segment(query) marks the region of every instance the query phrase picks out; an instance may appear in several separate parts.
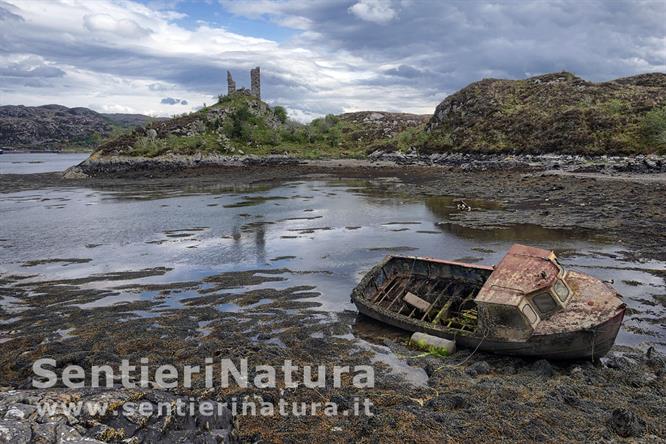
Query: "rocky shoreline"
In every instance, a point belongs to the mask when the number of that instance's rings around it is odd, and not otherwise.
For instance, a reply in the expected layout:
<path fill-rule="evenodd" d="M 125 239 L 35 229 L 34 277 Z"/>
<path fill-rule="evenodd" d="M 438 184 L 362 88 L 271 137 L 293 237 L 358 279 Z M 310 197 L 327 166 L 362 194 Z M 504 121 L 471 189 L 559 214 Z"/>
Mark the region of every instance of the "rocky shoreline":
<path fill-rule="evenodd" d="M 610 174 L 617 173 L 661 173 L 666 172 L 666 156 L 654 155 L 620 156 L 595 156 L 550 154 L 536 155 L 527 154 L 523 155 L 465 153 L 456 152 L 446 153 L 420 154 L 414 151 L 404 154 L 403 153 L 376 151 L 369 155 L 369 160 L 388 161 L 398 164 L 417 165 L 439 165 L 454 166 L 474 170 L 529 170 L 533 171 L 550 170 L 556 170 L 585 173 L 593 172 Z"/>
<path fill-rule="evenodd" d="M 233 416 L 228 407 L 212 400 L 200 399 L 193 401 L 186 397 L 180 397 L 166 390 L 150 389 L 126 389 L 121 387 L 113 389 L 89 389 L 11 390 L 0 393 L 0 442 L 19 444 L 36 443 L 58 443 L 65 442 L 88 443 L 118 442 L 129 443 L 154 442 L 181 442 L 226 443 L 239 442 L 234 432 Z M 191 416 L 178 416 L 174 410 L 169 411 L 163 406 L 181 403 L 185 405 L 192 401 L 197 407 L 203 403 L 209 403 L 216 414 L 203 416 L 200 412 Z M 80 415 L 75 416 L 65 407 L 77 403 L 90 407 L 82 408 Z M 141 414 L 138 410 L 139 406 L 152 413 Z M 107 408 L 103 412 L 94 410 L 93 406 Z M 165 414 L 160 414 L 160 407 Z"/>
<path fill-rule="evenodd" d="M 426 155 L 412 151 L 407 153 L 376 151 L 369 155 L 367 159 L 330 159 L 312 160 L 283 155 L 258 156 L 254 155 L 233 156 L 217 155 L 169 155 L 153 158 L 125 156 L 102 157 L 94 155 L 80 164 L 70 168 L 65 173 L 65 178 L 78 179 L 89 177 L 124 177 L 135 174 L 159 175 L 187 170 L 251 166 L 265 166 L 272 167 L 303 165 L 334 167 L 338 166 L 351 167 L 428 166 L 439 167 L 450 167 L 474 171 L 506 170 L 517 171 L 558 171 L 576 173 L 597 173 L 611 175 L 625 173 L 645 174 L 666 173 L 666 156 L 654 155 L 612 156 L 552 155 L 511 155 L 464 153 L 437 153 Z"/>

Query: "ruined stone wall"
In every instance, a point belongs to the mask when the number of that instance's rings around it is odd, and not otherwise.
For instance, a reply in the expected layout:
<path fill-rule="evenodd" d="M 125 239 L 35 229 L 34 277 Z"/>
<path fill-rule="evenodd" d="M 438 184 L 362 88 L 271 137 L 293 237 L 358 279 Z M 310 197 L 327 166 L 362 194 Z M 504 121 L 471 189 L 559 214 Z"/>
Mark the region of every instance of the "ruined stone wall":
<path fill-rule="evenodd" d="M 251 87 L 251 94 L 260 100 L 261 96 L 260 73 L 260 67 L 256 67 L 250 71 Z"/>
<path fill-rule="evenodd" d="M 250 71 L 250 94 L 255 97 L 259 99 L 261 98 L 261 88 L 260 71 L 260 67 L 256 67 Z M 237 91 L 236 87 L 236 83 L 233 79 L 230 71 L 227 71 L 228 95 L 232 95 Z M 248 91 L 243 88 L 241 88 L 241 91 Z"/>
<path fill-rule="evenodd" d="M 236 84 L 231 75 L 230 71 L 227 71 L 228 94 L 229 95 L 233 94 L 236 90 Z"/>

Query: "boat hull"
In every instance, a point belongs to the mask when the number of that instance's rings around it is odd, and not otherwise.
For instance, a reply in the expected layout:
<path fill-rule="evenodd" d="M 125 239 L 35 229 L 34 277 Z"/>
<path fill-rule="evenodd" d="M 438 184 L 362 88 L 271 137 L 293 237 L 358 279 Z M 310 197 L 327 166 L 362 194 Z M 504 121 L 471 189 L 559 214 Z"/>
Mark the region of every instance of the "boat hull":
<path fill-rule="evenodd" d="M 455 340 L 457 346 L 490 353 L 526 357 L 541 358 L 554 360 L 597 359 L 606 355 L 613 345 L 620 328 L 625 312 L 624 308 L 619 309 L 615 316 L 601 324 L 587 330 L 545 335 L 534 335 L 526 341 L 499 341 L 468 334 L 451 333 L 439 328 L 412 322 L 392 313 L 381 313 L 361 299 L 353 300 L 360 313 L 376 320 L 410 332 L 421 332 L 448 339 Z"/>
<path fill-rule="evenodd" d="M 445 275 L 478 282 L 484 280 L 492 268 L 482 266 L 415 257 L 388 257 L 370 271 L 352 292 L 352 300 L 360 313 L 376 320 L 410 332 L 421 332 L 456 341 L 459 347 L 500 354 L 557 360 L 586 359 L 596 359 L 605 355 L 613 345 L 622 323 L 626 307 L 622 304 L 600 318 L 597 323 L 568 331 L 553 331 L 546 333 L 535 332 L 528 337 L 518 340 L 507 340 L 480 336 L 479 330 L 464 331 L 407 316 L 378 303 L 373 302 L 373 295 L 385 280 L 381 277 L 386 274 L 383 270 L 386 265 L 398 261 L 405 261 L 409 264 L 416 263 L 416 268 L 425 266 L 431 272 L 436 266 L 445 271 Z M 591 294 L 600 289 L 591 287 Z"/>

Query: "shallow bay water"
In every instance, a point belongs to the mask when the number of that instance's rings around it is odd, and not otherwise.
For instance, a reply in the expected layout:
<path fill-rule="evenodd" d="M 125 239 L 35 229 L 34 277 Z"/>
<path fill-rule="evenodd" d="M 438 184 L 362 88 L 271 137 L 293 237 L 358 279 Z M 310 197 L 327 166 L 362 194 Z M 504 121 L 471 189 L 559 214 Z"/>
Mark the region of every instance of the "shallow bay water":
<path fill-rule="evenodd" d="M 52 172 L 62 171 L 69 167 L 79 163 L 88 157 L 89 153 L 18 153 L 6 152 L 0 156 L 0 174 L 28 174 Z"/>
<path fill-rule="evenodd" d="M 38 287 L 45 284 L 76 286 L 90 296 L 69 303 L 92 311 L 137 301 L 151 302 L 145 309 L 132 311 L 131 316 L 153 318 L 166 311 L 186 307 L 191 300 L 200 296 L 260 291 L 248 305 L 222 301 L 215 306 L 220 313 L 242 313 L 251 309 L 255 311 L 272 302 L 270 290 L 301 288 L 307 297 L 299 300 L 333 316 L 356 311 L 349 297 L 352 289 L 369 269 L 387 254 L 422 255 L 483 264 L 495 264 L 514 241 L 559 251 L 562 264 L 614 283 L 631 308 L 617 342 L 621 344 L 665 346 L 665 279 L 653 270 L 665 270 L 663 263 L 626 257 L 626 247 L 605 243 L 601 237 L 584 233 L 546 229 L 535 225 L 519 225 L 485 230 L 465 228 L 450 219 L 458 211 L 455 199 L 445 196 L 415 197 L 385 190 L 400 188 L 398 179 L 386 178 L 367 180 L 334 178 L 329 176 L 311 176 L 298 180 L 237 187 L 219 184 L 213 179 L 182 185 L 145 182 L 127 183 L 101 188 L 49 188 L 0 195 L 0 275 L 13 277 L 6 281 L 0 301 L 0 342 L 23 333 L 10 327 L 21 319 L 21 307 L 12 293 L 12 285 L 28 290 L 33 298 L 41 298 Z M 216 276 L 248 271 L 258 274 L 255 281 L 215 288 Z M 377 332 L 377 326 L 359 317 L 350 334 L 362 345 Z M 501 210 L 502 202 L 468 201 L 474 211 Z M 283 311 L 286 317 L 302 308 Z"/>

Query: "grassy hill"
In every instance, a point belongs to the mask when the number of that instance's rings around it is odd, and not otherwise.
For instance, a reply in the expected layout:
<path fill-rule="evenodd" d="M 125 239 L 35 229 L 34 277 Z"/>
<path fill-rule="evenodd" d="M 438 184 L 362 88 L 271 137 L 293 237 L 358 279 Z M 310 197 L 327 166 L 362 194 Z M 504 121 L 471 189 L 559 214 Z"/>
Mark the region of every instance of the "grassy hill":
<path fill-rule="evenodd" d="M 487 79 L 473 83 L 445 99 L 437 108 L 427 127 L 429 137 L 420 148 L 426 152 L 446 151 L 505 152 L 543 153 L 548 152 L 602 154 L 666 153 L 666 74 L 654 73 L 619 79 L 603 83 L 588 82 L 570 73 L 564 72 L 533 77 L 523 80 L 507 80 Z"/>
<path fill-rule="evenodd" d="M 306 158 L 337 157 L 362 157 L 377 147 L 388 147 L 394 150 L 407 145 L 422 132 L 429 117 L 397 113 L 372 112 L 350 113 L 337 116 L 330 115 L 317 119 L 306 125 L 288 119 L 285 109 L 279 106 L 272 107 L 242 90 L 228 96 L 221 97 L 218 103 L 189 114 L 164 121 L 154 122 L 102 144 L 95 155 L 100 156 L 120 155 L 154 157 L 169 154 L 222 154 L 233 155 L 253 154 L 257 155 L 276 154 L 286 154 Z"/>

